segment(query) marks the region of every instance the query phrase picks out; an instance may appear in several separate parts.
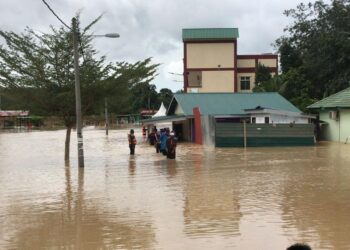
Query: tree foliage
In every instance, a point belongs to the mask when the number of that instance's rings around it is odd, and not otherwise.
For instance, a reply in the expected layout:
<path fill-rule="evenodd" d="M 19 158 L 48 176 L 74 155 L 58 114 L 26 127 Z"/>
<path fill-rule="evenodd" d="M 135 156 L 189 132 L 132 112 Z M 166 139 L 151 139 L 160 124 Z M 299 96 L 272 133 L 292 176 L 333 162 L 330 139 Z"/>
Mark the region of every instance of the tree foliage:
<path fill-rule="evenodd" d="M 56 29 L 51 26 L 51 32 L 47 34 L 39 34 L 28 28 L 21 34 L 0 30 L 0 36 L 4 38 L 6 45 L 0 46 L 0 84 L 5 88 L 6 96 L 16 98 L 17 107 L 21 109 L 26 108 L 39 115 L 54 115 L 62 118 L 67 126 L 72 126 L 75 122 L 75 96 L 74 87 L 75 82 L 74 75 L 72 35 L 71 31 L 63 28 Z M 97 22 L 99 17 L 89 25 L 80 31 L 79 58 L 82 109 L 83 114 L 93 114 L 100 113 L 104 105 L 104 99 L 108 98 L 110 111 L 116 113 L 129 113 L 132 109 L 129 102 L 132 94 L 132 89 L 148 84 L 155 78 L 158 64 L 152 64 L 151 57 L 135 63 L 121 62 L 107 63 L 104 57 L 98 57 L 97 52 L 92 46 L 91 42 L 93 38 L 89 33 L 89 29 Z"/>
<path fill-rule="evenodd" d="M 129 102 L 131 105 L 131 111 L 134 113 L 138 113 L 143 109 L 148 109 L 157 110 L 159 107 L 158 94 L 157 96 L 156 86 L 152 84 L 146 83 L 139 83 L 141 84 L 134 85 L 131 89 L 130 101 Z"/>
<path fill-rule="evenodd" d="M 169 105 L 173 97 L 173 93 L 170 89 L 166 88 L 162 88 L 164 89 L 160 89 L 158 96 L 159 102 L 161 103 L 163 102 L 165 106 L 165 107 L 169 107 Z"/>
<path fill-rule="evenodd" d="M 260 63 L 259 63 L 256 69 L 255 79 L 255 83 L 256 85 L 261 84 L 265 82 L 270 80 L 271 78 L 271 74 L 269 68 Z"/>
<path fill-rule="evenodd" d="M 154 80 L 159 64 L 152 64 L 150 57 L 142 61 L 139 61 L 133 64 L 125 62 L 119 62 L 112 66 L 113 74 L 104 82 L 106 88 L 105 95 L 108 99 L 109 107 L 109 111 L 117 114 L 138 113 L 140 109 L 148 107 L 148 99 L 146 103 L 145 98 L 148 98 L 148 92 L 151 91 L 149 86 L 154 86 L 154 92 L 156 86 L 149 84 Z M 95 107 L 103 107 L 103 103 L 101 102 Z M 157 100 L 154 97 L 150 99 L 151 103 Z M 151 95 L 157 95 L 156 92 Z M 94 113 L 98 113 L 97 109 Z"/>
<path fill-rule="evenodd" d="M 332 0 L 330 4 L 327 4 L 322 1 L 306 4 L 300 4 L 294 9 L 285 11 L 286 16 L 293 18 L 294 22 L 290 26 L 285 29 L 286 34 L 278 39 L 276 43 L 279 52 L 284 84 L 284 94 L 302 109 L 311 101 L 321 99 L 329 95 L 337 92 L 349 86 L 350 78 L 350 0 Z"/>
<path fill-rule="evenodd" d="M 54 115 L 62 118 L 67 126 L 73 126 L 75 122 L 75 108 L 74 75 L 72 33 L 62 28 L 56 29 L 51 26 L 51 33 L 39 34 L 28 28 L 21 34 L 0 30 L 0 36 L 4 38 L 6 42 L 6 46 L 0 46 L 0 81 L 4 88 L 13 96 L 17 96 L 17 100 L 22 100 L 21 105 L 40 115 Z M 91 111 L 93 104 L 102 95 L 103 87 L 102 89 L 103 80 L 108 77 L 111 65 L 105 63 L 105 58 L 103 57 L 96 59 L 96 51 L 92 48 L 91 41 L 91 37 L 83 33 L 80 37 L 80 56 L 84 56 L 80 62 L 80 75 L 83 113 L 87 113 Z"/>
<path fill-rule="evenodd" d="M 5 40 L 5 44 L 0 46 L 0 85 L 2 92 L 14 107 L 21 109 L 28 109 L 33 113 L 46 116 L 56 116 L 62 118 L 67 128 L 66 143 L 66 154 L 69 147 L 70 130 L 75 125 L 75 85 L 73 51 L 73 40 L 72 31 L 68 29 L 51 27 L 51 32 L 39 34 L 28 27 L 22 34 L 0 30 L 0 36 Z M 126 62 L 112 63 L 107 63 L 104 57 L 98 57 L 97 52 L 92 45 L 93 36 L 89 34 L 89 29 L 101 18 L 99 17 L 82 30 L 78 20 L 79 40 L 79 59 L 82 110 L 82 114 L 95 114 L 103 107 L 104 99 L 108 97 L 111 101 L 111 107 L 116 111 L 130 109 L 129 100 L 132 90 L 141 86 L 149 84 L 155 76 L 158 64 L 152 64 L 150 58 L 131 64 Z"/>

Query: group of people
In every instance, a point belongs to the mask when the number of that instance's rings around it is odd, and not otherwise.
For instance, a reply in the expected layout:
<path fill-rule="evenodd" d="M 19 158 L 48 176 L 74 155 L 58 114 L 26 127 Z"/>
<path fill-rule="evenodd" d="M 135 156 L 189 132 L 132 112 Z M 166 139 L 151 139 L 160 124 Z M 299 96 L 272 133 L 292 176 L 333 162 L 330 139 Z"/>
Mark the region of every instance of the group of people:
<path fill-rule="evenodd" d="M 168 128 L 164 128 L 159 130 L 158 131 L 156 127 L 154 127 L 151 133 L 150 132 L 148 138 L 150 145 L 154 145 L 156 150 L 156 153 L 161 153 L 166 156 L 167 156 L 168 159 L 174 159 L 176 158 L 176 154 L 177 138 L 175 137 L 175 133 Z"/>
<path fill-rule="evenodd" d="M 176 154 L 177 138 L 175 137 L 175 133 L 168 128 L 160 129 L 159 132 L 155 126 L 152 131 L 148 136 L 148 140 L 150 145 L 154 145 L 157 153 L 161 153 L 166 156 L 167 156 L 168 159 L 174 159 L 176 158 Z M 128 139 L 130 151 L 130 155 L 134 155 L 135 151 L 135 147 L 137 142 L 136 139 L 133 128 L 132 130 L 131 128 L 129 135 L 128 133 Z M 142 129 L 143 136 L 147 135 L 146 134 L 145 128 Z"/>

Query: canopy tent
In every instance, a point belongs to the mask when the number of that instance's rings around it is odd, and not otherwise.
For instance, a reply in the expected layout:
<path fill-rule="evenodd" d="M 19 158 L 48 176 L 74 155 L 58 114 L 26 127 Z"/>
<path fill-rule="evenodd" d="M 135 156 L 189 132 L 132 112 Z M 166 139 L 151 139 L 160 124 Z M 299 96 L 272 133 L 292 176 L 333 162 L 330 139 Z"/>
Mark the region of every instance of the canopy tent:
<path fill-rule="evenodd" d="M 166 109 L 163 103 L 164 102 L 162 102 L 160 107 L 156 114 L 153 115 L 152 118 L 155 117 L 167 116 L 166 115 Z"/>

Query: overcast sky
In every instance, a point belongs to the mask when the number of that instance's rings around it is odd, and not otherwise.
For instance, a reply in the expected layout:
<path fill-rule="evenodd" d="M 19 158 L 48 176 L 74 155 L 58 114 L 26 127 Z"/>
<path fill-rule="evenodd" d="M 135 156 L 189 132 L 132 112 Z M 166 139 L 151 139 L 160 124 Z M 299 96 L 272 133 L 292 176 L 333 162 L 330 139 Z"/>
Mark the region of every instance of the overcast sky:
<path fill-rule="evenodd" d="M 182 74 L 183 68 L 182 60 L 183 56 L 183 46 L 181 36 L 181 28 L 192 28 L 235 27 L 239 28 L 238 54 L 250 54 L 274 52 L 274 48 L 270 45 L 283 34 L 283 29 L 292 21 L 282 14 L 285 9 L 294 8 L 297 4 L 302 2 L 306 3 L 311 1 L 296 0 L 172 0 L 54 0 L 46 0 L 58 15 L 69 25 L 73 16 L 80 10 L 82 26 L 86 25 L 104 12 L 103 18 L 93 27 L 94 34 L 102 34 L 114 32 L 119 33 L 121 37 L 117 39 L 97 38 L 93 40 L 100 55 L 106 55 L 108 61 L 124 61 L 133 62 L 147 58 L 152 57 L 154 63 L 160 63 L 158 75 L 154 82 L 158 90 L 162 88 L 168 88 L 174 91 L 181 89 L 184 83 L 173 80 L 182 81 L 182 77 L 169 74 L 171 72 Z M 9 31 L 22 32 L 27 26 L 35 30 L 44 32 L 49 31 L 49 24 L 58 27 L 62 25 L 48 9 L 41 0 L 0 0 L 0 29 Z"/>

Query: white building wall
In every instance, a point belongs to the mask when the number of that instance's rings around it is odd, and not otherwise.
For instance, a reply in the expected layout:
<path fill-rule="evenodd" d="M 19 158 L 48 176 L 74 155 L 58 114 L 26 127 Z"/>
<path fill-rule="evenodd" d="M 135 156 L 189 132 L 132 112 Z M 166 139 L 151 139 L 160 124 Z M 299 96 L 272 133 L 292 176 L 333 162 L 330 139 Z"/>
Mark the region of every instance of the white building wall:
<path fill-rule="evenodd" d="M 321 125 L 321 136 L 322 140 L 331 141 L 341 142 L 346 143 L 344 142 L 350 143 L 350 110 L 340 110 L 339 113 L 339 118 L 338 120 L 332 119 L 330 119 L 329 114 L 330 110 L 325 110 L 327 111 L 321 111 L 320 114 L 320 120 L 326 122 L 326 124 Z"/>
<path fill-rule="evenodd" d="M 287 124 L 291 123 L 300 124 L 308 124 L 308 118 L 299 117 L 293 116 L 282 115 L 276 114 L 256 114 L 250 116 L 252 117 L 256 117 L 256 123 L 260 124 L 265 123 L 265 117 L 269 117 L 269 123 L 280 124 Z"/>

